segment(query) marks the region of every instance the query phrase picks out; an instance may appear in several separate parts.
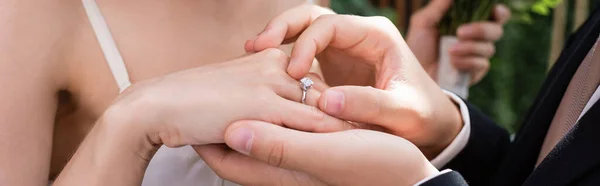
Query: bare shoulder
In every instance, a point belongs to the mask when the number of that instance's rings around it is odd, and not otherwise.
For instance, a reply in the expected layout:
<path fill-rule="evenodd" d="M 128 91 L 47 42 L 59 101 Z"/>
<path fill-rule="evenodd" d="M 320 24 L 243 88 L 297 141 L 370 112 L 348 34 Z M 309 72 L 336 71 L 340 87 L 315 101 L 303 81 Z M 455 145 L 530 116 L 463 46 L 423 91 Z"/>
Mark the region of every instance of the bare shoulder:
<path fill-rule="evenodd" d="M 44 85 L 60 84 L 60 69 L 65 66 L 61 63 L 61 58 L 64 50 L 69 43 L 68 37 L 74 26 L 72 20 L 77 8 L 73 2 L 78 1 L 54 0 L 5 0 L 0 2 L 0 36 L 0 57 L 0 71 L 9 71 L 0 74 L 14 76 L 20 76 L 15 72 L 24 71 L 38 74 L 37 77 L 53 81 Z M 34 78 L 36 77 L 25 78 L 19 77 L 20 81 Z"/>
<path fill-rule="evenodd" d="M 63 53 L 69 44 L 69 35 L 72 29 L 71 15 L 76 7 L 72 2 L 79 1 L 55 0 L 2 0 L 0 4 L 0 86 L 2 90 L 0 94 L 0 119 L 0 149 L 11 149 L 0 152 L 0 171 L 7 174 L 0 174 L 0 180 L 8 185 L 47 185 L 51 154 L 53 127 L 57 104 L 57 93 L 66 82 L 62 72 L 67 68 L 63 61 Z"/>

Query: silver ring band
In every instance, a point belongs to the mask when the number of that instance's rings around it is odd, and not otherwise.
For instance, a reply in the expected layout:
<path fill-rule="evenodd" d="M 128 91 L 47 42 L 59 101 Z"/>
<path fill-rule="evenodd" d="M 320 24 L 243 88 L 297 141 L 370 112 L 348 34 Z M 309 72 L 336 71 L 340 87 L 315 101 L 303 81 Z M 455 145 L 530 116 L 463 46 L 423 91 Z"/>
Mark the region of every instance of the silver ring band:
<path fill-rule="evenodd" d="M 301 102 L 302 104 L 306 104 L 306 100 L 307 90 L 303 90 Z"/>
<path fill-rule="evenodd" d="M 305 77 L 300 80 L 301 85 L 302 93 L 301 103 L 306 104 L 306 100 L 307 92 L 312 86 L 314 83 L 310 78 L 306 77 Z"/>

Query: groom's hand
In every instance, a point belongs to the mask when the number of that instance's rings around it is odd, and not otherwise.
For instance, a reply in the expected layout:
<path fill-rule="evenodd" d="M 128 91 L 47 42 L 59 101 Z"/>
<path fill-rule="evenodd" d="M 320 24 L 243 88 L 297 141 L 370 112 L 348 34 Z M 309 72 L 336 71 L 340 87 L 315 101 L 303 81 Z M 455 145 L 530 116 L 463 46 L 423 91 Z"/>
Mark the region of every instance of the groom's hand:
<path fill-rule="evenodd" d="M 232 124 L 225 132 L 226 144 L 237 151 L 232 151 L 216 146 L 194 147 L 202 158 L 222 178 L 244 185 L 338 185 L 350 186 L 373 185 L 384 186 L 391 185 L 412 185 L 421 180 L 438 172 L 413 144 L 401 138 L 380 132 L 364 130 L 351 130 L 333 133 L 308 133 L 285 128 L 258 121 L 242 121 Z"/>
<path fill-rule="evenodd" d="M 461 116 L 457 108 L 423 69 L 392 22 L 382 17 L 365 17 L 344 15 L 322 14 L 328 10 L 318 7 L 304 5 L 285 12 L 271 21 L 263 33 L 247 43 L 246 49 L 256 51 L 271 47 L 276 47 L 287 39 L 291 39 L 295 42 L 287 72 L 294 78 L 304 77 L 309 70 L 315 56 L 327 56 L 327 60 L 318 60 L 352 77 L 362 77 L 372 75 L 377 78 L 374 84 L 366 84 L 376 88 L 356 86 L 352 83 L 336 84 L 345 86 L 331 88 L 322 95 L 318 106 L 329 114 L 350 121 L 369 124 L 384 131 L 403 137 L 416 144 L 429 158 L 434 157 L 448 145 L 459 132 L 462 126 Z M 329 81 L 326 68 L 324 70 L 325 80 Z"/>

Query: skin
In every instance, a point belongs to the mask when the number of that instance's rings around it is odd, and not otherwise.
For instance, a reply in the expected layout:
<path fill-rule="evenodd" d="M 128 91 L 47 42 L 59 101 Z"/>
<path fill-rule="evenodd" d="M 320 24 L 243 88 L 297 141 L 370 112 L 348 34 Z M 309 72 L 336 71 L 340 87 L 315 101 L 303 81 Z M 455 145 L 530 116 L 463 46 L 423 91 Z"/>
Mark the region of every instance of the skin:
<path fill-rule="evenodd" d="M 118 88 L 108 68 L 80 2 L 74 1 L 42 2 L 25 0 L 17 1 L 2 1 L 0 7 L 8 7 L 0 12 L 0 24 L 4 28 L 0 32 L 0 57 L 0 70 L 3 74 L 0 83 L 7 90 L 0 93 L 0 123 L 0 137 L 4 142 L 0 144 L 0 149 L 11 149 L 0 153 L 0 171 L 7 173 L 0 175 L 0 180 L 13 185 L 47 185 L 47 180 L 55 178 L 72 156 L 73 160 L 62 183 L 84 183 L 70 180 L 89 170 L 98 170 L 81 177 L 101 183 L 114 180 L 103 177 L 111 174 L 114 178 L 125 177 L 126 183 L 136 183 L 150 156 L 163 141 L 131 144 L 122 142 L 131 137 L 146 139 L 148 135 L 134 135 L 128 132 L 155 132 L 159 129 L 144 129 L 140 126 L 125 123 L 132 120 L 105 113 L 108 107 L 121 107 L 114 101 L 118 94 Z M 132 82 L 139 84 L 149 84 L 166 75 L 174 72 L 231 60 L 245 54 L 241 46 L 245 40 L 259 33 L 268 20 L 303 1 L 253 2 L 244 3 L 228 1 L 129 1 L 97 0 L 99 5 L 109 25 L 121 53 L 125 59 Z M 121 169 L 121 165 L 132 165 L 134 174 L 126 174 L 128 169 Z M 124 111 L 120 114 L 137 116 L 146 114 Z M 186 144 L 191 141 L 182 141 L 170 145 Z M 317 105 L 317 100 L 311 99 L 308 104 Z M 126 92 L 144 92 L 148 90 L 130 90 Z M 78 154 L 72 155 L 79 145 Z M 137 96 L 145 93 L 129 93 Z M 313 109 L 311 113 L 322 113 Z M 90 139 L 82 143 L 85 136 Z M 208 135 L 216 139 L 218 135 Z M 322 119 L 328 116 L 317 115 Z M 86 159 L 92 157 L 99 159 Z"/>
<path fill-rule="evenodd" d="M 319 7 L 306 5 L 295 8 L 285 12 L 271 21 L 263 33 L 246 43 L 246 50 L 257 51 L 279 46 L 283 41 L 293 38 L 297 38 L 295 46 L 292 51 L 288 73 L 293 77 L 303 77 L 311 68 L 312 60 L 316 55 L 325 74 L 325 79 L 328 83 L 333 81 L 338 86 L 324 92 L 323 96 L 340 99 L 336 102 L 324 102 L 319 104 L 319 108 L 331 115 L 359 123 L 376 124 L 386 132 L 403 137 L 416 144 L 430 159 L 438 155 L 454 138 L 463 126 L 458 109 L 434 109 L 441 108 L 455 107 L 426 73 L 420 73 L 423 69 L 415 58 L 416 63 L 404 62 L 413 57 L 412 52 L 399 53 L 395 50 L 410 50 L 394 25 L 388 20 L 382 17 L 364 18 L 353 16 L 332 14 Z M 352 32 L 346 30 L 347 27 L 354 28 L 362 28 Z M 357 102 L 356 99 L 365 99 L 368 104 Z M 326 74 L 341 74 L 332 78 Z M 388 112 L 380 107 L 391 107 Z M 376 102 L 382 99 L 391 99 L 385 102 Z M 344 100 L 346 96 L 352 101 L 348 102 Z M 411 95 L 403 97 L 398 95 Z"/>
<path fill-rule="evenodd" d="M 4 90 L 0 94 L 0 147 L 0 155 L 0 181 L 10 185 L 48 185 L 48 179 L 53 179 L 57 176 L 94 125 L 118 95 L 118 88 L 106 63 L 80 1 L 53 1 L 9 0 L 0 2 L 0 27 L 5 28 L 0 30 L 0 69 L 2 76 L 0 83 Z M 139 82 L 174 72 L 238 58 L 246 53 L 242 47 L 246 39 L 254 36 L 261 31 L 268 21 L 285 10 L 300 4 L 303 0 L 272 1 L 268 0 L 239 2 L 234 0 L 204 1 L 135 1 L 97 0 L 99 5 L 123 56 L 133 83 Z"/>
<path fill-rule="evenodd" d="M 219 64 L 208 65 L 140 82 L 124 92 L 102 116 L 54 183 L 58 186 L 65 185 L 139 185 L 150 160 L 160 146 L 177 147 L 185 145 L 202 145 L 224 143 L 224 132 L 227 126 L 237 120 L 250 119 L 266 121 L 284 126 L 312 132 L 331 132 L 356 128 L 351 124 L 330 116 L 313 107 L 300 103 L 301 96 L 298 84 L 285 71 L 288 62 L 287 55 L 278 49 L 269 49 L 262 52 Z M 311 95 L 313 100 L 319 96 Z M 296 117 L 305 118 L 298 121 Z"/>
<path fill-rule="evenodd" d="M 350 130 L 332 133 L 309 133 L 275 126 L 269 123 L 257 121 L 240 121 L 231 125 L 226 132 L 226 140 L 228 145 L 237 151 L 233 151 L 217 145 L 203 146 L 199 153 L 216 172 L 222 177 L 244 185 L 335 185 L 346 185 L 350 186 L 371 185 L 391 186 L 402 185 L 413 185 L 424 178 L 437 174 L 438 170 L 432 166 L 415 145 L 404 139 L 385 133 L 368 130 Z"/>
<path fill-rule="evenodd" d="M 261 184 L 269 182 L 245 182 L 237 178 L 249 176 L 254 180 L 278 180 L 284 185 L 295 183 L 302 184 L 362 185 L 374 182 L 378 185 L 412 184 L 437 172 L 417 147 L 392 135 L 370 131 L 354 130 L 351 124 L 320 112 L 313 107 L 299 103 L 298 88 L 293 78 L 288 75 L 294 60 L 289 60 L 284 53 L 276 49 L 268 49 L 252 55 L 216 65 L 210 65 L 180 72 L 140 83 L 123 93 L 102 117 L 56 181 L 55 185 L 135 185 L 141 182 L 144 170 L 158 146 L 163 144 L 171 147 L 194 145 L 203 159 L 221 175 L 234 173 L 234 177 L 224 177 L 243 184 Z M 441 117 L 452 122 L 452 114 L 445 117 L 430 114 L 452 109 L 458 117 L 458 111 L 422 68 L 391 22 L 385 19 L 338 15 L 320 16 L 299 36 L 294 51 L 307 50 L 316 47 L 305 43 L 310 40 L 317 45 L 327 40 L 332 47 L 349 45 L 346 51 L 348 55 L 357 56 L 368 64 L 388 67 L 376 72 L 386 91 L 409 91 L 417 94 L 405 94 L 391 101 L 402 104 L 402 96 L 426 105 L 409 104 L 405 117 L 423 122 L 419 116 Z M 297 130 L 321 134 L 325 138 L 303 138 L 304 133 L 273 133 L 267 132 L 257 135 L 250 129 L 229 124 L 237 120 L 257 120 L 270 128 L 280 125 Z M 235 153 L 228 155 L 223 148 L 215 149 L 208 145 L 224 142 L 242 153 L 264 158 L 270 164 L 260 164 Z M 329 163 L 306 162 L 307 157 L 288 159 L 289 155 L 299 152 L 309 153 L 317 157 L 327 157 L 331 155 L 350 154 L 342 158 L 320 159 Z M 365 152 L 378 152 L 391 148 L 395 150 L 379 154 L 380 157 L 336 167 L 340 163 L 367 157 Z M 371 43 L 382 43 L 382 53 L 360 53 Z M 350 179 L 341 176 L 351 167 L 366 171 L 374 170 L 364 176 L 359 171 L 349 174 Z M 385 105 L 383 113 L 391 113 L 405 104 Z M 270 177 L 255 176 L 257 173 L 236 174 L 240 170 L 265 173 Z M 273 144 L 272 148 L 260 149 L 261 138 L 267 144 Z M 320 140 L 330 140 L 321 146 L 308 146 Z M 385 160 L 397 158 L 400 153 L 404 160 L 391 163 Z M 342 25 L 352 29 L 338 29 L 333 34 L 331 27 L 338 27 Z M 359 144 L 360 150 L 339 143 Z M 297 166 L 311 166 L 313 169 L 291 168 Z M 311 65 L 311 61 L 306 62 L 298 61 L 298 65 Z M 277 138 L 294 138 L 284 143 Z M 257 105 L 265 108 L 261 112 L 253 108 Z M 322 166 L 326 168 L 315 172 L 309 171 Z M 289 167 L 298 172 L 288 172 L 283 168 Z M 384 141 L 389 142 L 374 146 L 370 144 Z M 343 37 L 353 33 L 361 37 Z M 239 104 L 231 107 L 226 102 L 234 102 Z M 292 20 L 287 23 L 306 25 Z M 368 61 L 364 59 L 383 59 L 380 61 Z M 240 160 L 247 160 L 241 164 L 234 163 Z M 460 120 L 455 117 L 454 122 L 460 124 Z M 249 169 L 248 163 L 257 166 Z M 278 179 L 269 178 L 278 176 L 285 176 Z M 276 128 L 273 132 L 283 128 Z"/>
<path fill-rule="evenodd" d="M 452 131 L 436 125 L 446 121 L 455 121 L 457 108 L 440 101 L 441 91 L 418 64 L 417 60 L 392 24 L 376 17 L 364 17 L 337 15 L 324 15 L 308 23 L 304 17 L 285 13 L 274 20 L 283 20 L 289 28 L 295 28 L 293 25 L 305 25 L 293 29 L 281 29 L 289 31 L 286 36 L 298 38 L 294 47 L 288 73 L 306 73 L 308 61 L 303 59 L 321 54 L 331 47 L 347 55 L 337 59 L 347 63 L 348 55 L 359 59 L 364 63 L 389 68 L 374 68 L 377 75 L 376 84 L 381 86 L 383 90 L 356 86 L 326 87 L 319 100 L 319 108 L 329 114 L 347 120 L 364 123 L 368 126 L 377 127 L 397 136 L 390 136 L 386 133 L 363 130 L 352 130 L 325 134 L 309 133 L 278 127 L 264 121 L 239 121 L 228 127 L 225 133 L 225 141 L 234 151 L 214 145 L 195 147 L 199 154 L 221 177 L 246 185 L 413 185 L 419 181 L 439 172 L 424 158 L 428 151 L 419 146 L 425 140 L 441 136 Z M 430 113 L 445 112 L 450 114 L 428 118 Z M 403 133 L 407 128 L 419 138 Z M 444 125 L 460 125 L 456 123 L 446 123 Z M 429 86 L 436 88 L 422 90 Z M 399 109 L 406 105 L 407 110 Z M 428 132 L 423 133 L 419 128 Z M 310 13 L 303 15 L 309 17 Z"/>

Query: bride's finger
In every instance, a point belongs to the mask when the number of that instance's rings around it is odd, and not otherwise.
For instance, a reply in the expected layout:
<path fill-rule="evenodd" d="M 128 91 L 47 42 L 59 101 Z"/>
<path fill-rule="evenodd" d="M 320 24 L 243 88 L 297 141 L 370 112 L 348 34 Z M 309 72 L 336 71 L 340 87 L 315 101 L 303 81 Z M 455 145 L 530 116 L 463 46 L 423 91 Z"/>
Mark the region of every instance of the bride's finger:
<path fill-rule="evenodd" d="M 301 103 L 303 95 L 305 98 L 305 104 L 316 107 L 319 98 L 322 90 L 323 91 L 330 87 L 322 80 L 320 76 L 314 73 L 311 73 L 306 76 L 313 82 L 312 86 L 306 91 L 306 95 L 304 95 L 302 88 L 301 82 L 297 80 L 287 77 L 282 78 L 282 80 L 276 83 L 274 88 L 276 93 L 280 96 L 291 101 L 297 102 Z"/>
<path fill-rule="evenodd" d="M 329 88 L 330 88 L 330 86 L 326 84 L 322 77 L 320 75 L 311 72 L 305 77 L 308 77 L 312 79 L 314 83 L 313 88 L 319 92 L 322 92 Z"/>
<path fill-rule="evenodd" d="M 342 131 L 358 128 L 354 124 L 338 119 L 327 114 L 320 110 L 316 107 L 282 99 L 282 101 L 276 103 L 277 107 L 272 110 L 278 113 L 272 114 L 278 117 L 276 118 L 272 118 L 269 122 L 283 125 L 283 126 L 297 130 L 311 132 L 321 133 Z"/>
<path fill-rule="evenodd" d="M 258 36 L 254 39 L 247 41 L 245 45 L 246 52 L 252 52 L 261 51 L 268 48 L 275 48 L 282 44 L 282 42 L 286 39 L 292 38 L 296 36 L 309 26 L 315 19 L 321 15 L 328 14 L 334 14 L 334 12 L 328 9 L 310 4 L 306 4 L 284 12 L 272 20 Z"/>

